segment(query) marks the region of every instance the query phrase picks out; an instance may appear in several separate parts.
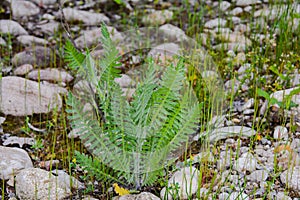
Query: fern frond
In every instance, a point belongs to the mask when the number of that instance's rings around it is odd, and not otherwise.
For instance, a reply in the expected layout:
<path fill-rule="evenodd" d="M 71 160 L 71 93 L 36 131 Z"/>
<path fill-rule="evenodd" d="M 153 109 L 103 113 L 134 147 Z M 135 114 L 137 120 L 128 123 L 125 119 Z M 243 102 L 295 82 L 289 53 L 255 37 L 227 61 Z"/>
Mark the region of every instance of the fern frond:
<path fill-rule="evenodd" d="M 125 182 L 116 177 L 120 176 L 120 172 L 116 172 L 114 169 L 110 168 L 102 162 L 96 158 L 91 157 L 77 151 L 75 151 L 76 162 L 78 163 L 80 167 L 89 172 L 88 176 L 92 176 L 96 177 L 97 180 L 101 180 L 104 183 L 110 184 L 113 183 L 118 183 L 125 184 Z"/>
<path fill-rule="evenodd" d="M 67 40 L 65 46 L 64 58 L 65 62 L 67 62 L 69 67 L 73 70 L 75 70 L 77 71 L 82 65 L 85 58 L 85 55 L 83 54 L 74 47 L 71 41 Z"/>

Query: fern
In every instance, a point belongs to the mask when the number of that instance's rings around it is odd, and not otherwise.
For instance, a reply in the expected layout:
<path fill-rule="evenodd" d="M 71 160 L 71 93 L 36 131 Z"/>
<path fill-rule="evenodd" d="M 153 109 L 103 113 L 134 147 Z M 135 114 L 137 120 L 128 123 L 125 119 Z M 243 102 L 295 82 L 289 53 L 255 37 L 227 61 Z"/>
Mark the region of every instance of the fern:
<path fill-rule="evenodd" d="M 188 141 L 188 135 L 195 132 L 199 119 L 200 112 L 198 102 L 194 95 L 185 78 L 184 63 L 182 59 L 174 66 L 169 66 L 162 75 L 161 79 L 156 78 L 155 64 L 153 60 L 149 60 L 146 75 L 138 85 L 132 102 L 128 102 L 124 96 L 120 87 L 114 80 L 120 76 L 118 52 L 111 39 L 104 23 L 101 29 L 102 35 L 101 40 L 105 54 L 99 61 L 94 61 L 88 52 L 84 56 L 67 42 L 66 47 L 66 58 L 72 69 L 81 72 L 81 76 L 91 84 L 96 90 L 95 96 L 88 91 L 85 97 L 69 93 L 67 101 L 68 107 L 67 111 L 72 128 L 77 129 L 82 141 L 90 152 L 97 158 L 97 162 L 86 156 L 80 154 L 76 154 L 81 165 L 97 177 L 122 183 L 117 180 L 125 180 L 128 185 L 132 185 L 137 188 L 154 183 L 165 166 L 173 162 L 175 157 L 170 157 L 170 153 L 174 153 L 179 148 Z M 96 116 L 83 110 L 83 100 L 91 105 L 96 112 Z M 104 121 L 99 120 L 99 109 L 103 113 Z M 99 161 L 104 167 L 99 168 Z"/>

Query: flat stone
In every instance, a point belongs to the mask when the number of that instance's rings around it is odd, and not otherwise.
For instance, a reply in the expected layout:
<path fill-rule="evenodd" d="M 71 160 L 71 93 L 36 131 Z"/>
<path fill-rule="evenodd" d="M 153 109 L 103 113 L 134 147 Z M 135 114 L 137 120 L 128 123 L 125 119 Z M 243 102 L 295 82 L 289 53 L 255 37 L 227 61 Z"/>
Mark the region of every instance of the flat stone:
<path fill-rule="evenodd" d="M 35 113 L 37 114 L 44 113 L 48 113 L 55 109 L 55 110 L 59 111 L 62 106 L 62 100 L 57 89 L 53 87 L 50 87 L 40 83 L 19 77 L 9 76 L 7 77 L 3 77 L 0 83 L 1 89 L 1 99 L 0 110 L 4 115 L 22 116 L 31 115 Z"/>
<path fill-rule="evenodd" d="M 261 182 L 266 180 L 269 176 L 269 174 L 267 170 L 263 170 L 263 169 L 261 170 L 257 170 L 253 171 L 250 175 L 247 176 L 247 179 L 254 182 Z"/>
<path fill-rule="evenodd" d="M 81 10 L 79 10 L 72 8 L 64 8 L 63 11 L 66 21 L 71 22 L 77 21 L 82 22 L 86 25 L 90 25 L 90 26 L 94 25 L 96 26 L 101 24 L 101 22 L 109 23 L 109 18 L 103 14 L 99 13 L 95 13 Z"/>
<path fill-rule="evenodd" d="M 7 147 L 0 146 L 0 158 L 1 156 L 0 165 L 0 179 L 7 180 L 19 173 L 20 170 L 33 167 L 32 161 L 31 160 L 28 154 L 25 150 L 19 148 L 15 148 Z"/>
<path fill-rule="evenodd" d="M 47 6 L 56 4 L 57 0 L 29 0 L 32 1 L 41 6 Z"/>
<path fill-rule="evenodd" d="M 165 24 L 161 26 L 160 25 L 159 29 L 158 29 L 161 34 L 169 40 L 167 41 L 178 41 L 178 42 L 182 41 L 187 40 L 187 37 L 184 31 L 176 26 L 175 26 L 171 24 Z"/>
<path fill-rule="evenodd" d="M 142 23 L 149 25 L 159 25 L 163 24 L 168 21 L 172 19 L 173 15 L 173 12 L 168 10 L 157 10 L 153 12 L 144 16 L 142 19 Z"/>
<path fill-rule="evenodd" d="M 51 172 L 36 168 L 23 169 L 16 177 L 15 180 L 15 184 L 16 194 L 19 199 L 27 200 L 36 199 L 53 199 L 62 200 L 70 195 L 71 191 L 68 185 L 64 182 L 57 178 L 57 176 L 52 175 Z"/>
<path fill-rule="evenodd" d="M 281 182 L 287 186 L 287 187 L 292 189 L 300 195 L 300 167 L 298 166 L 291 168 L 281 173 L 280 178 Z"/>
<path fill-rule="evenodd" d="M 251 5 L 259 4 L 262 2 L 259 0 L 237 0 L 236 5 L 239 6 L 245 7 Z"/>
<path fill-rule="evenodd" d="M 60 26 L 60 23 L 55 21 L 51 21 L 45 24 L 38 24 L 35 26 L 39 29 L 40 29 L 41 32 L 46 34 L 48 35 L 52 35 L 57 32 Z"/>
<path fill-rule="evenodd" d="M 230 11 L 230 14 L 235 16 L 239 16 L 243 13 L 243 9 L 239 7 L 238 7 L 234 8 L 234 9 Z"/>
<path fill-rule="evenodd" d="M 276 200 L 292 200 L 292 198 L 287 195 L 283 192 L 278 192 L 276 196 Z"/>
<path fill-rule="evenodd" d="M 276 139 L 282 139 L 287 140 L 288 138 L 288 131 L 286 127 L 280 126 L 276 126 L 273 133 L 273 138 Z"/>
<path fill-rule="evenodd" d="M 48 41 L 44 39 L 29 35 L 22 35 L 17 37 L 18 43 L 19 41 L 22 45 L 26 46 L 41 45 L 41 46 L 43 45 L 47 45 L 48 43 Z"/>
<path fill-rule="evenodd" d="M 224 139 L 232 137 L 244 137 L 248 138 L 254 136 L 256 133 L 256 131 L 251 128 L 247 127 L 239 126 L 231 126 L 227 127 L 224 127 L 215 129 L 211 131 L 202 132 L 193 139 L 197 141 L 199 137 L 199 135 L 202 136 L 203 135 L 207 136 L 207 141 L 209 141 L 212 143 L 214 143 L 222 139 Z"/>
<path fill-rule="evenodd" d="M 31 16 L 39 14 L 40 10 L 35 4 L 29 1 L 19 0 L 11 0 L 11 5 L 12 13 L 14 18 L 20 18 L 26 16 Z"/>
<path fill-rule="evenodd" d="M 242 107 L 242 111 L 247 110 L 245 109 L 249 109 L 253 107 L 255 102 L 254 98 L 250 98 Z"/>
<path fill-rule="evenodd" d="M 82 31 L 84 32 L 79 37 L 74 40 L 76 41 L 74 41 L 78 48 L 81 48 L 90 47 L 93 45 L 100 45 L 100 39 L 102 36 L 101 29 L 99 28 L 91 30 L 86 31 Z M 110 36 L 112 40 L 116 44 L 124 39 L 123 35 L 119 32 L 113 27 L 107 26 L 108 31 L 110 32 Z"/>
<path fill-rule="evenodd" d="M 177 191 L 170 191 L 166 194 L 166 188 L 163 188 L 160 193 L 160 197 L 164 200 L 166 196 L 167 198 L 168 199 L 172 199 L 171 195 L 169 194 L 174 194 L 176 195 L 176 192 L 178 192 L 177 194 L 179 194 L 176 199 L 188 199 L 188 197 L 196 193 L 198 189 L 198 184 L 199 172 L 196 168 L 192 167 L 188 167 L 184 168 L 179 171 L 175 172 L 169 180 L 168 182 L 168 186 L 171 187 L 171 185 L 178 184 L 179 188 Z"/>
<path fill-rule="evenodd" d="M 221 50 L 226 51 L 232 50 L 234 51 L 241 52 L 246 50 L 246 46 L 245 43 L 234 42 L 232 43 L 224 43 L 213 46 L 214 49 L 218 51 L 223 51 Z"/>
<path fill-rule="evenodd" d="M 231 3 L 230 3 L 226 1 L 222 1 L 219 6 L 220 8 L 220 10 L 225 11 L 231 6 Z"/>
<path fill-rule="evenodd" d="M 32 66 L 43 67 L 47 67 L 54 62 L 56 62 L 54 59 L 53 51 L 49 48 L 40 46 L 35 46 L 37 47 L 32 47 L 25 49 L 25 50 L 14 55 L 12 59 L 12 64 L 15 66 L 19 66 L 25 64 L 31 64 Z"/>
<path fill-rule="evenodd" d="M 21 76 L 25 75 L 33 69 L 33 66 L 29 64 L 24 64 L 16 68 L 13 72 L 13 74 L 17 76 Z"/>
<path fill-rule="evenodd" d="M 27 137 L 23 137 L 12 136 L 8 137 L 8 138 L 4 140 L 3 144 L 4 146 L 18 144 L 21 149 L 25 143 L 26 145 L 30 145 L 30 146 L 34 144 L 35 143 L 35 139 L 33 138 Z"/>
<path fill-rule="evenodd" d="M 33 70 L 28 74 L 28 78 L 34 80 L 43 80 L 53 82 L 62 83 L 60 82 L 68 83 L 73 80 L 73 78 L 70 74 L 63 70 L 61 70 L 54 68 L 46 68 L 48 69 L 44 69 L 38 70 L 40 69 Z"/>
<path fill-rule="evenodd" d="M 209 21 L 205 23 L 204 27 L 207 28 L 212 29 L 218 27 L 225 27 L 225 26 L 227 22 L 227 20 L 221 18 L 217 18 L 215 19 L 209 20 Z"/>
<path fill-rule="evenodd" d="M 293 90 L 297 89 L 297 87 L 293 87 L 295 88 L 292 88 L 284 90 L 277 91 L 271 94 L 270 97 L 270 98 L 274 98 L 278 100 L 280 102 L 282 102 L 284 98 L 286 98 Z M 300 94 L 296 94 L 292 96 L 291 101 L 299 105 L 300 105 Z M 264 115 L 265 111 L 266 112 L 268 104 L 268 103 L 267 99 L 263 104 L 260 110 L 260 115 Z M 273 105 L 268 105 L 271 106 Z"/>
<path fill-rule="evenodd" d="M 28 33 L 18 22 L 11 20 L 0 20 L 0 32 L 4 34 L 10 34 L 14 36 L 23 35 L 27 35 Z"/>
<path fill-rule="evenodd" d="M 246 37 L 243 35 L 239 33 L 237 33 L 233 32 L 235 33 L 223 34 L 219 34 L 218 37 L 220 39 L 227 42 L 234 43 L 239 43 L 247 45 L 251 45 L 252 44 L 251 40 Z"/>
<path fill-rule="evenodd" d="M 143 192 L 139 194 L 134 195 L 136 194 L 131 194 L 115 197 L 111 199 L 115 200 L 160 200 L 160 198 L 149 192 Z"/>
<path fill-rule="evenodd" d="M 234 165 L 234 169 L 241 173 L 243 172 L 244 174 L 246 171 L 253 172 L 257 167 L 257 162 L 256 158 L 250 153 L 248 152 L 243 154 L 242 154 L 240 158 L 237 159 Z"/>
<path fill-rule="evenodd" d="M 229 195 L 228 200 L 249 200 L 249 198 L 245 193 L 239 192 L 233 192 Z"/>

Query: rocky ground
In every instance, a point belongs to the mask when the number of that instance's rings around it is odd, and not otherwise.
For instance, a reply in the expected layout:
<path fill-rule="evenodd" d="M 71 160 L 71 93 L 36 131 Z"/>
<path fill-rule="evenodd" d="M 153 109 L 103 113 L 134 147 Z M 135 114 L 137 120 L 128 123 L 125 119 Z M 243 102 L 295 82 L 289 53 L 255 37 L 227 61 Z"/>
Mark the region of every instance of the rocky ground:
<path fill-rule="evenodd" d="M 270 199 L 300 199 L 300 106 L 300 93 L 296 90 L 300 82 L 299 67 L 299 27 L 300 3 L 295 2 L 262 0 L 200 1 L 160 1 L 140 0 L 124 1 L 120 5 L 113 1 L 101 0 L 97 1 L 39 0 L 5 0 L 0 3 L 0 64 L 2 71 L 0 111 L 0 136 L 0 177 L 3 181 L 1 189 L 2 199 L 104 199 L 109 198 L 98 191 L 102 180 L 94 181 L 95 190 L 83 195 L 88 186 L 79 176 L 82 172 L 67 173 L 71 160 L 66 160 L 68 140 L 75 143 L 70 150 L 82 149 L 80 141 L 75 139 L 76 133 L 62 124 L 63 114 L 57 115 L 52 113 L 64 113 L 65 105 L 64 98 L 68 91 L 77 91 L 81 83 L 75 80 L 79 78 L 69 70 L 63 60 L 63 46 L 67 38 L 73 38 L 78 49 L 93 48 L 94 57 L 101 55 L 100 34 L 99 27 L 102 21 L 106 23 L 114 41 L 119 44 L 118 48 L 122 54 L 138 48 L 130 46 L 128 27 L 135 26 L 142 27 L 155 26 L 159 32 L 156 38 L 167 38 L 167 43 L 159 40 L 148 53 L 156 54 L 161 49 L 177 54 L 182 50 L 180 44 L 196 40 L 201 41 L 201 53 L 209 52 L 213 55 L 222 56 L 216 63 L 225 65 L 221 68 L 214 65 L 201 76 L 216 76 L 223 80 L 224 90 L 227 95 L 236 94 L 233 98 L 224 98 L 226 108 L 210 121 L 210 129 L 203 130 L 192 139 L 199 145 L 199 136 L 207 135 L 208 148 L 195 148 L 189 160 L 193 167 L 178 161 L 175 165 L 179 168 L 170 175 L 168 187 L 172 192 L 177 191 L 183 199 Z M 274 50 L 279 44 L 280 34 L 284 34 L 277 20 L 284 17 L 290 42 L 294 44 L 295 50 L 289 49 L 289 54 L 279 55 L 282 63 L 291 67 L 275 77 L 268 73 L 269 61 L 278 57 Z M 114 199 L 172 199 L 171 195 L 166 193 L 166 187 L 162 187 L 158 184 L 157 188 L 135 195 L 126 195 Z M 126 92 L 129 100 L 134 90 L 133 70 L 124 65 L 124 75 L 117 81 Z M 250 93 L 253 89 L 253 83 L 260 81 L 266 84 L 260 89 L 268 89 L 267 85 L 280 84 L 269 97 L 258 98 Z M 265 64 L 250 62 L 249 56 L 256 57 L 265 54 Z M 294 106 L 283 106 L 287 96 Z M 132 56 L 130 66 L 134 64 L 136 57 Z M 194 22 L 189 18 L 189 14 L 194 14 Z M 266 51 L 275 52 L 269 56 Z M 48 176 L 51 169 L 54 176 Z M 258 51 L 254 51 L 254 47 L 258 47 Z M 172 187 L 178 182 L 177 188 Z M 277 101 L 271 105 L 270 101 Z"/>

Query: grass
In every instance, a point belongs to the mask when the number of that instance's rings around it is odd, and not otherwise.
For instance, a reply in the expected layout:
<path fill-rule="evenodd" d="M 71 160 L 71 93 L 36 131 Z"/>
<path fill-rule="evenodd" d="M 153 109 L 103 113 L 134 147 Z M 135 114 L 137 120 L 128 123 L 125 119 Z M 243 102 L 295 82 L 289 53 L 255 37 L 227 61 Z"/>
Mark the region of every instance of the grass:
<path fill-rule="evenodd" d="M 293 32 L 289 23 L 295 19 L 299 19 L 299 14 L 295 13 L 289 14 L 289 9 L 291 9 L 292 1 L 288 1 L 287 9 L 283 9 L 282 17 L 277 17 L 269 24 L 262 27 L 258 24 L 250 23 L 253 31 L 247 35 L 252 41 L 253 45 L 245 52 L 246 60 L 244 63 L 250 63 L 250 68 L 246 70 L 245 75 L 242 79 L 239 79 L 237 72 L 239 65 L 232 60 L 225 59 L 227 56 L 225 51 L 216 52 L 211 48 L 213 44 L 207 43 L 208 52 L 209 52 L 216 64 L 223 80 L 235 79 L 240 81 L 241 85 L 249 81 L 249 91 L 242 91 L 240 87 L 236 92 L 229 93 L 226 97 L 228 107 L 233 107 L 234 101 L 244 101 L 250 98 L 255 98 L 253 119 L 259 116 L 259 101 L 263 99 L 259 93 L 259 89 L 269 93 L 291 87 L 291 79 L 288 75 L 298 71 L 300 67 L 300 46 L 300 29 L 299 27 Z M 58 159 L 61 161 L 58 167 L 64 169 L 74 176 L 86 182 L 87 188 L 83 193 L 93 194 L 104 199 L 109 198 L 114 194 L 106 191 L 111 186 L 104 183 L 100 183 L 98 188 L 94 188 L 94 177 L 89 177 L 89 173 L 79 172 L 76 168 L 76 163 L 73 158 L 75 150 L 86 152 L 86 151 L 78 139 L 68 139 L 67 135 L 70 130 L 65 111 L 63 109 L 60 113 L 55 111 L 48 115 L 35 115 L 28 118 L 29 122 L 39 128 L 47 128 L 47 133 L 42 135 L 33 131 L 29 131 L 38 142 L 37 145 L 30 154 L 36 167 L 41 161 Z M 198 34 L 204 29 L 204 22 L 215 15 L 213 7 L 198 4 L 193 8 L 185 0 L 184 5 L 184 10 L 179 9 L 174 11 L 175 15 L 172 22 L 185 30 L 187 34 L 202 44 L 202 35 Z M 199 73 L 195 68 L 189 68 L 188 78 L 194 83 L 196 92 L 199 98 L 203 103 L 203 116 L 200 124 L 204 124 L 212 118 L 212 111 L 216 108 L 211 106 L 212 99 L 208 90 L 203 89 L 206 85 Z M 256 130 L 262 138 L 266 138 L 274 142 L 271 134 L 275 125 L 286 125 L 288 121 L 283 116 L 277 123 L 272 122 L 268 117 L 270 110 L 256 122 L 251 124 L 252 128 Z M 200 171 L 200 179 L 199 184 L 204 187 L 208 188 L 210 192 L 219 180 L 217 174 L 210 168 L 214 165 L 206 160 L 196 165 Z M 15 38 L 10 35 L 2 35 L 7 41 L 7 46 L 1 48 L 0 55 L 1 59 L 0 64 L 0 69 L 10 65 L 10 60 L 15 53 L 25 49 L 14 44 Z M 8 117 L 4 125 L 4 131 L 18 136 L 26 134 L 23 128 L 28 128 L 25 123 L 27 118 L 16 118 Z M 279 177 L 282 170 L 275 162 L 274 169 L 267 181 L 265 197 L 273 191 L 273 185 L 279 181 Z M 154 187 L 145 188 L 145 190 L 152 191 L 157 194 L 162 187 L 167 185 L 166 181 L 174 169 L 167 169 L 166 177 L 162 177 Z M 136 11 L 134 15 L 129 17 L 129 24 L 132 26 L 140 26 L 140 19 L 144 11 Z M 262 143 L 255 137 L 241 142 L 250 144 L 248 145 L 251 152 L 257 145 Z M 128 13 L 119 13 L 122 17 L 120 28 L 126 30 L 128 23 Z M 238 153 L 234 155 L 234 151 L 239 152 L 240 146 L 226 146 L 229 152 L 229 157 L 238 157 Z M 220 152 L 219 143 L 210 147 L 217 160 Z M 240 17 L 251 22 L 255 21 L 254 12 L 253 12 Z M 264 35 L 270 35 L 260 43 L 258 38 L 251 36 L 256 33 L 260 33 Z M 57 36 L 58 44 L 57 48 L 62 49 L 62 31 Z M 278 1 L 270 2 L 271 8 L 277 6 L 284 8 Z M 216 193 L 211 193 L 212 197 L 216 200 L 221 192 L 219 188 Z M 224 105 L 217 105 L 218 109 L 214 114 L 222 114 L 222 109 Z M 3 200 L 6 194 L 4 193 L 6 185 L 3 181 L 1 191 Z M 230 186 L 227 178 L 220 186 Z M 286 188 L 286 192 L 293 196 L 294 192 Z M 191 156 L 188 154 L 183 156 L 183 161 Z M 283 107 L 279 109 L 284 113 L 287 110 Z M 272 76 L 269 81 L 263 76 Z M 294 133 L 295 131 L 292 126 L 289 132 Z M 242 185 L 241 190 L 245 189 L 247 185 Z M 94 191 L 100 188 L 100 194 Z M 200 198 L 200 189 L 196 196 Z M 202 126 L 201 131 L 205 130 L 206 126 Z M 228 116 L 235 114 L 229 111 Z M 269 14 L 264 18 L 268 21 Z M 197 144 L 199 145 L 210 146 L 207 144 Z M 192 12 L 186 12 L 192 8 Z M 241 122 L 239 125 L 246 125 Z M 205 151 L 209 151 L 208 147 Z M 228 170 L 231 170 L 232 165 Z"/>

